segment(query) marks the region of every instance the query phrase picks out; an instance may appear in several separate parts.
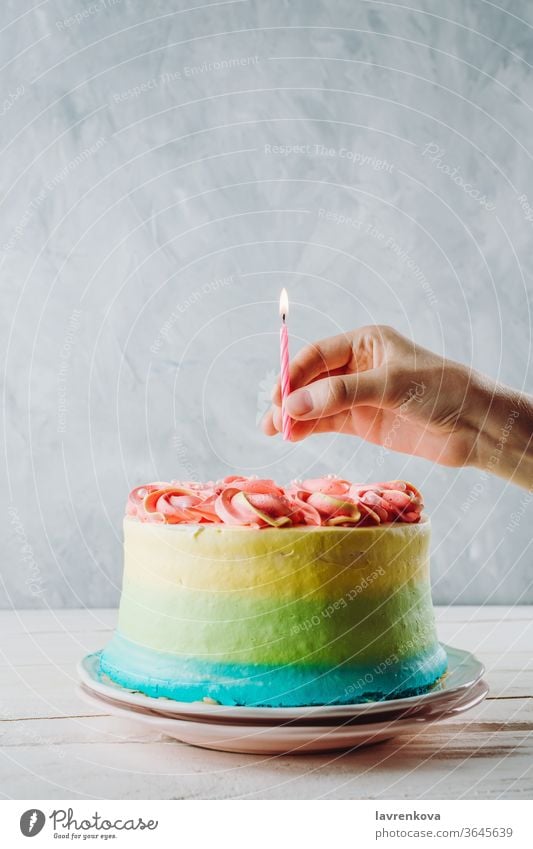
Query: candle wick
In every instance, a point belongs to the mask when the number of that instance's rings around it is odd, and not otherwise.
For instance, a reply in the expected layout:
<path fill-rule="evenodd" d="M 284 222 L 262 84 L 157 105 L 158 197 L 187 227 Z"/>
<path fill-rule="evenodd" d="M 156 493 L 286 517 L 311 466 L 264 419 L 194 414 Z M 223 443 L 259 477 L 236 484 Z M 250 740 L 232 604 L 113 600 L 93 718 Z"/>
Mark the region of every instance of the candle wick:
<path fill-rule="evenodd" d="M 285 319 L 286 319 L 285 313 L 283 313 L 282 316 L 282 322 L 285 323 Z"/>

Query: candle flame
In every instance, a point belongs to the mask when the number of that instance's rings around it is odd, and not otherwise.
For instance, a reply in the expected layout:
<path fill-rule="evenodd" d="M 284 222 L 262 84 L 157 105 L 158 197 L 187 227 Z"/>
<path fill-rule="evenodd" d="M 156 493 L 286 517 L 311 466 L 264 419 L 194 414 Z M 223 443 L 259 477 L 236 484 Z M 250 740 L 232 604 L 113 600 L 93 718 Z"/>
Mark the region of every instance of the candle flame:
<path fill-rule="evenodd" d="M 279 309 L 280 315 L 284 321 L 287 315 L 288 315 L 289 307 L 288 295 L 286 290 L 287 289 L 283 288 L 280 296 Z"/>

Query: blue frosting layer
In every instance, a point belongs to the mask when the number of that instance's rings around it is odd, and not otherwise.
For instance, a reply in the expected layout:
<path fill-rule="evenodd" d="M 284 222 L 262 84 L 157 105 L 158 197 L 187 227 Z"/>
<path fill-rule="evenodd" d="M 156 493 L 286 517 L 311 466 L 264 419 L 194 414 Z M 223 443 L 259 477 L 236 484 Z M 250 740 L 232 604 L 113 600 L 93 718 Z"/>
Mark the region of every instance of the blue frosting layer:
<path fill-rule="evenodd" d="M 215 663 L 156 651 L 132 642 L 116 631 L 114 636 L 101 655 L 100 671 L 121 686 L 142 692 L 151 697 L 165 697 L 184 702 L 199 701 L 208 696 L 224 705 L 277 706 L 282 707 L 354 703 L 403 697 L 424 692 L 443 675 L 447 667 L 447 658 L 444 649 L 437 643 L 431 650 L 415 654 L 412 658 L 399 660 L 389 658 L 373 666 L 365 666 L 351 662 L 335 668 L 322 668 L 315 665 L 292 664 L 280 667 Z"/>

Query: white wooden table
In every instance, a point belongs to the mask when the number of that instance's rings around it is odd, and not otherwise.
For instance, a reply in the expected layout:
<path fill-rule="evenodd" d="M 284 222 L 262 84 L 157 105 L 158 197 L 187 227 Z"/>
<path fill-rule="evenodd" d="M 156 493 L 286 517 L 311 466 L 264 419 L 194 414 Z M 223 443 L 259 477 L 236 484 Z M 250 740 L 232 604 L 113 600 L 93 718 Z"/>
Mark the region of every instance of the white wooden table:
<path fill-rule="evenodd" d="M 375 799 L 492 798 L 532 799 L 533 791 L 533 607 L 484 607 L 437 609 L 441 640 L 473 652 L 484 662 L 491 693 L 486 701 L 468 713 L 410 736 L 405 735 L 387 743 L 347 753 L 269 758 L 213 752 L 184 745 L 133 723 L 89 709 L 76 693 L 76 662 L 84 655 L 105 645 L 116 618 L 116 610 L 0 611 L 0 798 L 28 799 L 215 798 L 352 798 Z"/>

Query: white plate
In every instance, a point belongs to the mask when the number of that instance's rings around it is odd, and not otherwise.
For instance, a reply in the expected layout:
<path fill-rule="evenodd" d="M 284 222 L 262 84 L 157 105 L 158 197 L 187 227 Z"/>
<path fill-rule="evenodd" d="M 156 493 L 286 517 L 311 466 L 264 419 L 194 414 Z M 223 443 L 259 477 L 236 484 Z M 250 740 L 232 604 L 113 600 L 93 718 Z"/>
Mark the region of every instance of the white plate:
<path fill-rule="evenodd" d="M 483 680 L 479 680 L 457 698 L 450 709 L 426 706 L 426 710 L 415 717 L 399 718 L 389 717 L 386 721 L 354 724 L 333 722 L 325 725 L 274 725 L 218 722 L 215 714 L 209 722 L 166 717 L 160 714 L 138 706 L 128 706 L 90 691 L 83 684 L 79 689 L 83 699 L 93 706 L 108 713 L 136 722 L 187 744 L 221 751 L 261 755 L 304 754 L 365 746 L 391 739 L 400 734 L 411 734 L 430 726 L 434 722 L 441 721 L 470 709 L 484 699 L 488 692 L 488 686 Z"/>
<path fill-rule="evenodd" d="M 302 722 L 335 720 L 339 721 L 372 715 L 396 714 L 408 711 L 412 715 L 428 705 L 444 706 L 454 701 L 481 678 L 484 672 L 484 666 L 469 652 L 443 645 L 448 657 L 448 670 L 436 685 L 424 694 L 410 697 L 347 705 L 333 705 L 281 708 L 213 705 L 200 702 L 181 702 L 162 697 L 156 698 L 122 687 L 100 672 L 99 667 L 100 652 L 88 655 L 78 664 L 78 674 L 85 687 L 97 694 L 129 706 L 142 707 L 170 717 L 209 722 L 216 718 L 216 722 L 245 722 L 270 724 L 284 722 Z"/>

